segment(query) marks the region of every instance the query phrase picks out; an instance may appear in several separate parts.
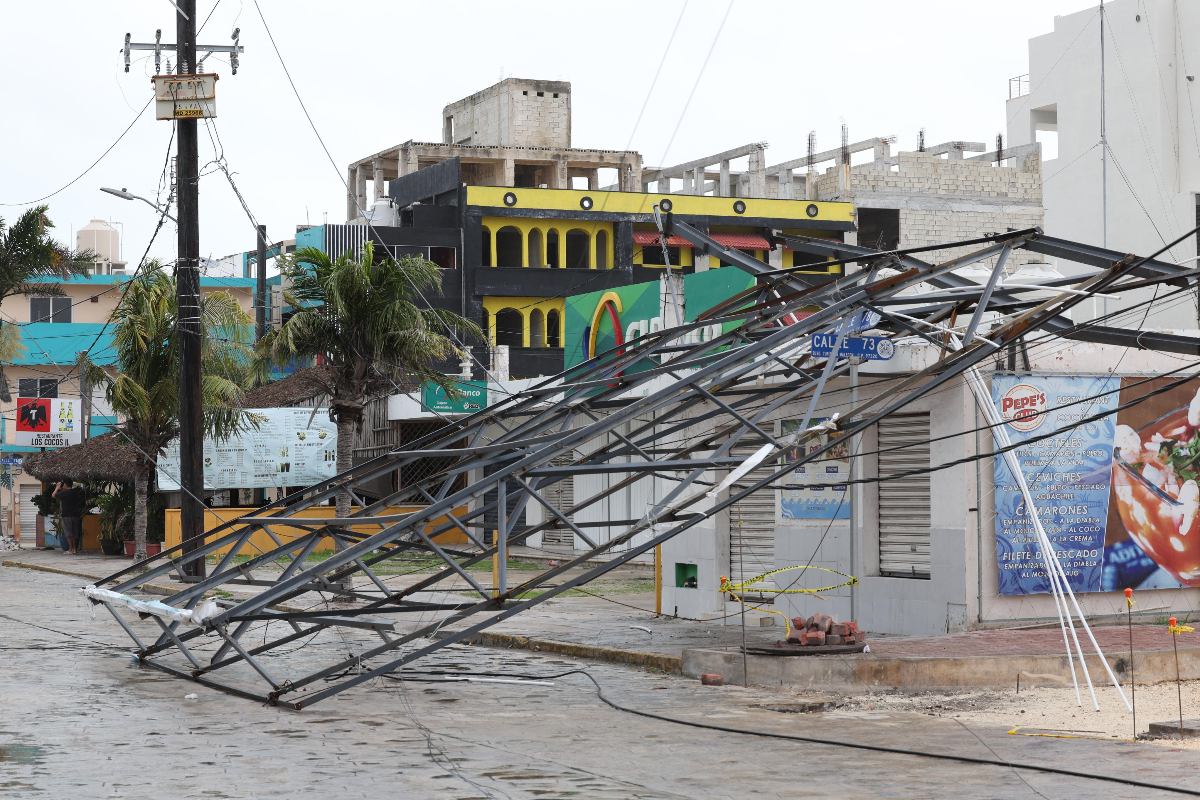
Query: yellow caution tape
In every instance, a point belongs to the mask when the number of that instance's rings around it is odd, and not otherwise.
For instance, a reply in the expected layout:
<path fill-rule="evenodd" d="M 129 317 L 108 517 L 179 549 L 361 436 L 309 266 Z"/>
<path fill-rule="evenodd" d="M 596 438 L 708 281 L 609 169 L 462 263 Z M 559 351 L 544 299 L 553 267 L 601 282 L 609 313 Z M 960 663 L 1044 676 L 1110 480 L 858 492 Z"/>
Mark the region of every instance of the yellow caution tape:
<path fill-rule="evenodd" d="M 745 581 L 735 584 L 731 583 L 726 576 L 720 576 L 720 591 L 730 594 L 733 599 L 745 606 L 745 602 L 737 593 L 774 575 L 793 570 L 818 570 L 845 577 L 847 581 L 834 585 L 813 589 L 804 588 L 792 589 L 774 589 L 762 588 L 757 591 L 762 593 L 787 594 L 795 593 L 814 594 L 835 589 L 859 584 L 857 578 L 838 571 L 820 567 L 806 566 L 793 566 L 767 572 Z M 763 608 L 768 613 L 777 614 L 783 617 L 785 624 L 786 638 L 790 638 L 791 632 L 790 621 L 787 615 L 782 612 Z"/>

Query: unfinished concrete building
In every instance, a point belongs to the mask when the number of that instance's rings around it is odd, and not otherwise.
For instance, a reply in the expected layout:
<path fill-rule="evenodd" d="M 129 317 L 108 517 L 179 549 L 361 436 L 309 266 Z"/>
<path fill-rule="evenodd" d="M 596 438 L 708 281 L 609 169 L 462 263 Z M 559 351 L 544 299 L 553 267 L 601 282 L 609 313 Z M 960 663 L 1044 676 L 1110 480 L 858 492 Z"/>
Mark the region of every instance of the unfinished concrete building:
<path fill-rule="evenodd" d="M 588 191 L 600 189 L 600 170 L 614 170 L 616 183 L 621 191 L 641 191 L 642 157 L 635 151 L 572 148 L 571 143 L 571 84 L 567 82 L 507 78 L 488 88 L 443 108 L 443 141 L 439 143 L 408 141 L 353 162 L 348 169 L 347 221 L 353 222 L 370 209 L 366 181 L 373 182 L 372 202 L 386 196 L 386 182 L 455 157 L 460 161 L 463 182 L 468 185 L 525 188 L 573 189 L 572 178 L 586 179 Z"/>

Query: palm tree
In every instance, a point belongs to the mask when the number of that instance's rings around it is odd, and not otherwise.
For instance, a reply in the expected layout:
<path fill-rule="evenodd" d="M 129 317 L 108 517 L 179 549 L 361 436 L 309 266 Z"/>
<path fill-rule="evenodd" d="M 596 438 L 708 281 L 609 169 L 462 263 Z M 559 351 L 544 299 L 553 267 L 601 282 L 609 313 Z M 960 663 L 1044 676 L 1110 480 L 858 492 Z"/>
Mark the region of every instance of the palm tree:
<path fill-rule="evenodd" d="M 4 219 L 0 216 L 0 302 L 15 295 L 64 296 L 61 286 L 48 282 L 39 282 L 37 278 L 58 277 L 65 279 L 72 275 L 88 276 L 96 255 L 90 251 L 75 251 L 49 237 L 48 229 L 55 227 L 46 214 L 49 206 L 41 205 L 24 211 L 13 226 L 7 226 Z M 18 326 L 0 322 L 0 401 L 7 403 L 12 400 L 3 368 L 4 364 L 10 364 L 24 350 Z"/>
<path fill-rule="evenodd" d="M 301 248 L 282 261 L 279 271 L 292 282 L 285 301 L 296 310 L 278 329 L 269 332 L 258 344 L 257 359 L 260 375 L 266 375 L 271 367 L 319 360 L 325 365 L 324 376 L 315 379 L 330 398 L 330 417 L 338 427 L 337 468 L 340 475 L 352 468 L 354 433 L 361 431 L 366 399 L 383 391 L 411 391 L 430 381 L 458 396 L 456 379 L 437 370 L 436 363 L 463 352 L 452 339 L 482 339 L 482 332 L 474 323 L 452 312 L 417 305 L 420 296 L 441 293 L 441 268 L 424 258 L 407 256 L 398 261 L 388 258 L 376 261 L 369 241 L 358 259 L 348 252 L 334 260 L 317 248 Z M 350 514 L 351 496 L 348 490 L 336 496 L 337 517 L 346 517 Z"/>
<path fill-rule="evenodd" d="M 156 262 L 148 263 L 143 273 L 124 284 L 121 299 L 110 317 L 113 328 L 112 373 L 82 354 L 80 365 L 90 384 L 104 386 L 106 398 L 123 421 L 117 428 L 136 452 L 134 521 L 137 559 L 145 558 L 148 492 L 151 472 L 164 448 L 178 435 L 179 399 L 179 337 L 175 279 L 167 275 Z M 239 409 L 240 400 L 251 377 L 251 319 L 228 292 L 214 292 L 201 298 L 201 317 L 206 333 L 202 345 L 202 398 L 205 436 L 224 438 L 257 424 L 257 418 Z"/>

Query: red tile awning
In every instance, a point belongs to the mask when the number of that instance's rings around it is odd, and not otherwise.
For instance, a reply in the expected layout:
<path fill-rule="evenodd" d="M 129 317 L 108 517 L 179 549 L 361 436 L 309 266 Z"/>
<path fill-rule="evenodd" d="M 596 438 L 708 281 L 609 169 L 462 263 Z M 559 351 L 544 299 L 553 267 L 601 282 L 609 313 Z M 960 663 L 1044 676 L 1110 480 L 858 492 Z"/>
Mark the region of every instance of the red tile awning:
<path fill-rule="evenodd" d="M 735 233 L 713 233 L 709 236 L 718 243 L 731 248 L 747 250 L 770 250 L 770 243 L 763 237 L 755 234 Z"/>
<path fill-rule="evenodd" d="M 640 245 L 658 245 L 660 240 L 660 234 L 655 231 L 634 231 L 633 234 L 634 243 Z M 667 240 L 668 246 L 681 247 L 690 247 L 693 245 L 689 241 L 679 236 L 670 236 Z"/>

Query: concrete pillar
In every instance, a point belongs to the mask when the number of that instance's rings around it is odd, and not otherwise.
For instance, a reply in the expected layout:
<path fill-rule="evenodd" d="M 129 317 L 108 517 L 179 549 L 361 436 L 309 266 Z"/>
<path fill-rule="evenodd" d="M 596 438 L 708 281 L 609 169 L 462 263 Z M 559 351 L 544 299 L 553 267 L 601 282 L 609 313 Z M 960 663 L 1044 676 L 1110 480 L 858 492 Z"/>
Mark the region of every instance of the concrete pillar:
<path fill-rule="evenodd" d="M 956 141 L 947 152 L 947 158 L 950 160 L 962 160 L 964 157 L 964 149 L 956 145 L 962 144 Z"/>
<path fill-rule="evenodd" d="M 687 195 L 691 195 L 695 193 L 692 184 L 692 175 L 691 171 L 684 171 L 682 179 L 681 193 Z"/>
<path fill-rule="evenodd" d="M 346 209 L 346 216 L 347 222 L 352 221 L 357 215 L 354 190 L 356 179 L 356 169 L 352 166 L 348 168 L 347 176 Z"/>
<path fill-rule="evenodd" d="M 874 168 L 881 171 L 889 169 L 884 159 L 890 158 L 890 144 L 886 141 L 878 138 L 874 140 L 873 150 Z"/>
<path fill-rule="evenodd" d="M 665 195 L 671 193 L 671 183 L 669 178 L 662 177 L 657 182 L 657 193 Z"/>
<path fill-rule="evenodd" d="M 818 173 L 814 170 L 811 170 L 806 173 L 806 199 L 810 201 L 815 201 L 819 199 L 818 193 L 819 179 Z"/>
<path fill-rule="evenodd" d="M 357 202 L 357 207 L 355 211 L 355 216 L 367 213 L 368 207 L 366 193 L 366 177 L 367 171 L 364 165 L 360 164 L 355 169 L 355 195 Z"/>
<path fill-rule="evenodd" d="M 515 160 L 507 158 L 502 161 L 502 180 L 501 185 L 507 187 L 513 187 L 515 184 Z"/>
<path fill-rule="evenodd" d="M 599 169 L 592 169 L 587 171 L 587 183 L 589 191 L 596 191 L 600 189 L 599 182 Z"/>
<path fill-rule="evenodd" d="M 568 166 L 566 158 L 563 157 L 556 160 L 554 167 L 553 183 L 550 188 L 561 189 L 566 189 L 570 188 L 570 181 L 568 175 Z"/>
<path fill-rule="evenodd" d="M 706 194 L 706 167 L 702 166 L 696 168 L 694 171 L 694 178 L 695 194 L 702 196 Z"/>
<path fill-rule="evenodd" d="M 793 199 L 793 171 L 790 169 L 783 169 L 779 171 L 778 182 L 778 197 L 781 199 Z"/>
<path fill-rule="evenodd" d="M 649 187 L 642 184 L 640 167 L 632 164 L 622 163 L 620 170 L 620 176 L 621 190 L 626 191 L 637 192 L 648 191 Z"/>
<path fill-rule="evenodd" d="M 848 200 L 851 187 L 851 168 L 849 164 L 838 165 L 838 192 L 842 201 Z"/>
<path fill-rule="evenodd" d="M 404 152 L 404 158 L 403 163 L 404 174 L 411 174 L 419 171 L 419 165 L 418 156 L 415 147 L 407 147 Z"/>
<path fill-rule="evenodd" d="M 373 200 L 378 200 L 386 195 L 383 167 L 379 160 L 375 159 L 372 163 Z"/>
<path fill-rule="evenodd" d="M 724 197 L 730 196 L 730 160 L 722 160 L 720 163 L 720 175 L 717 195 Z"/>
<path fill-rule="evenodd" d="M 765 170 L 766 166 L 765 147 L 757 146 L 749 155 L 749 164 L 748 168 L 750 184 L 749 188 L 750 192 L 749 196 L 760 198 L 765 197 Z"/>

